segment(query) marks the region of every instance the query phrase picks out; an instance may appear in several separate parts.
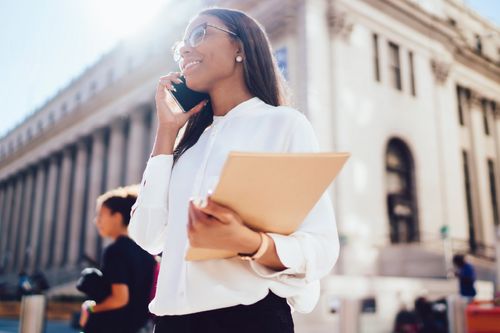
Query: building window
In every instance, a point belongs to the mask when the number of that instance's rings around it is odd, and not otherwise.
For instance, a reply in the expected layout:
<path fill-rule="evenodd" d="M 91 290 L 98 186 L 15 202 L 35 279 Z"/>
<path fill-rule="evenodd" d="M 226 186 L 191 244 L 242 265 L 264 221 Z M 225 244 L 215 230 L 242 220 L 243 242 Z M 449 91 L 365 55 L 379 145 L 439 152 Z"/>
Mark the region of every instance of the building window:
<path fill-rule="evenodd" d="M 477 33 L 475 36 L 475 43 L 476 41 L 475 49 L 477 54 L 482 54 L 482 43 L 481 38 Z"/>
<path fill-rule="evenodd" d="M 489 180 L 490 186 L 490 192 L 491 200 L 493 215 L 494 223 L 496 226 L 500 225 L 500 221 L 499 210 L 497 203 L 497 196 L 496 181 L 495 168 L 493 160 L 490 159 L 487 161 L 488 165 Z"/>
<path fill-rule="evenodd" d="M 284 79 L 287 80 L 289 79 L 288 74 L 288 54 L 287 47 L 281 47 L 274 52 L 274 55 L 279 69 Z"/>
<path fill-rule="evenodd" d="M 78 92 L 75 96 L 75 100 L 76 104 L 79 104 L 81 101 L 81 94 L 79 93 Z"/>
<path fill-rule="evenodd" d="M 54 112 L 56 111 L 52 111 L 49 115 L 49 125 L 53 125 L 55 121 L 55 117 Z"/>
<path fill-rule="evenodd" d="M 387 197 L 387 204 L 390 227 L 390 238 L 392 243 L 404 243 L 419 241 L 419 236 L 414 175 L 414 165 L 412 156 L 407 146 L 402 140 L 397 139 L 393 139 L 389 142 L 386 154 L 386 173 Z"/>
<path fill-rule="evenodd" d="M 400 62 L 399 51 L 399 46 L 391 42 L 389 42 L 389 62 L 390 72 L 392 83 L 392 84 L 396 89 L 401 90 L 402 90 L 401 74 Z"/>
<path fill-rule="evenodd" d="M 470 91 L 460 86 L 457 86 L 457 97 L 458 113 L 459 121 L 460 125 L 464 126 L 465 124 L 465 118 L 464 113 L 468 110 L 468 106 L 470 95 Z"/>
<path fill-rule="evenodd" d="M 414 59 L 413 52 L 410 51 L 408 55 L 409 55 L 409 60 L 410 78 L 410 82 L 411 92 L 412 96 L 416 96 L 415 78 L 414 63 Z"/>
<path fill-rule="evenodd" d="M 483 99 L 481 102 L 482 111 L 483 117 L 483 121 L 484 131 L 485 135 L 489 136 L 490 134 L 489 115 L 489 104 L 487 100 Z"/>
<path fill-rule="evenodd" d="M 97 83 L 94 81 L 92 81 L 90 85 L 90 92 L 92 96 L 96 91 L 97 89 Z"/>
<path fill-rule="evenodd" d="M 65 103 L 63 103 L 61 109 L 61 114 L 64 115 L 67 113 L 67 104 Z"/>
<path fill-rule="evenodd" d="M 379 50 L 379 45 L 378 36 L 377 34 L 373 34 L 372 39 L 373 37 L 373 52 L 374 70 L 375 80 L 379 82 L 380 82 L 381 78 L 380 77 L 380 69 Z"/>
<path fill-rule="evenodd" d="M 472 199 L 472 192 L 471 186 L 472 188 L 470 173 L 469 162 L 469 158 L 467 152 L 462 150 L 463 162 L 464 179 L 465 187 L 465 192 L 467 212 L 468 221 L 469 239 L 469 244 L 471 252 L 476 252 L 477 246 L 475 234 L 474 219 Z"/>

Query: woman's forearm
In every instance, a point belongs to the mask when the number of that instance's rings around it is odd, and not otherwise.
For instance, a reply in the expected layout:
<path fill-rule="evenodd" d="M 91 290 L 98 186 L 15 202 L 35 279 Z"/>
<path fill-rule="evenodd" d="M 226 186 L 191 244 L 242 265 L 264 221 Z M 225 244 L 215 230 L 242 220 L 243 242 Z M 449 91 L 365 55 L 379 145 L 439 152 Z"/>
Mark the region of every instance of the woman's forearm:
<path fill-rule="evenodd" d="M 287 267 L 283 265 L 277 253 L 275 243 L 272 237 L 266 236 L 269 240 L 269 244 L 267 249 L 266 251 L 261 258 L 257 259 L 257 262 L 269 268 L 274 270 L 279 271 L 286 269 Z"/>
<path fill-rule="evenodd" d="M 155 141 L 152 152 L 151 156 L 154 156 L 163 154 L 168 155 L 172 155 L 178 131 L 173 130 L 159 125 L 156 134 Z"/>

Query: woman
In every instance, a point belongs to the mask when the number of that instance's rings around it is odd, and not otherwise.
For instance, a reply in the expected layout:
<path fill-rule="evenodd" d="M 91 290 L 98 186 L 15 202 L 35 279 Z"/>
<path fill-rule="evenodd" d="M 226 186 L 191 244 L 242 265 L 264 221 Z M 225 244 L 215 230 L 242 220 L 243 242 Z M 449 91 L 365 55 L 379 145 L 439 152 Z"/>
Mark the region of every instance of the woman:
<path fill-rule="evenodd" d="M 204 10 L 191 20 L 185 32 L 185 40 L 176 46 L 174 55 L 190 89 L 209 93 L 210 100 L 201 102 L 186 114 L 172 108 L 168 93 L 179 80 L 179 73 L 172 73 L 159 79 L 156 95 L 158 126 L 153 152 L 144 173 L 140 194 L 132 210 L 130 234 L 144 248 L 152 254 L 163 253 L 156 295 L 148 308 L 159 317 L 154 332 L 293 332 L 291 308 L 301 312 L 311 312 L 319 297 L 319 279 L 329 273 L 338 256 L 339 244 L 331 201 L 326 192 L 295 233 L 288 236 L 256 232 L 248 228 L 235 212 L 210 200 L 197 200 L 211 190 L 217 181 L 229 151 L 278 152 L 310 152 L 318 150 L 316 139 L 308 120 L 298 111 L 284 106 L 280 76 L 275 64 L 267 37 L 258 23 L 241 11 L 214 8 Z M 183 257 L 189 243 L 196 247 L 230 250 L 249 260 L 239 258 L 186 262 Z M 174 148 L 176 137 L 187 121 L 186 129 L 178 145 Z"/>

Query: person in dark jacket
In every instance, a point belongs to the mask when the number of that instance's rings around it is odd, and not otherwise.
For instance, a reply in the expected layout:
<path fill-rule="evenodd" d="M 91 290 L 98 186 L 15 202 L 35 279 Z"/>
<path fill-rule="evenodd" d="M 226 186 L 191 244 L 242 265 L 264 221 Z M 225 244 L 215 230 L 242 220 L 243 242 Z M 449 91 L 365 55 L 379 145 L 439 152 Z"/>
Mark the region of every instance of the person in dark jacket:
<path fill-rule="evenodd" d="M 127 187 L 110 191 L 99 197 L 97 201 L 97 213 L 95 221 L 99 234 L 103 237 L 110 238 L 113 242 L 105 248 L 102 258 L 101 270 L 103 279 L 110 287 L 110 294 L 102 300 L 88 300 L 83 303 L 80 323 L 85 333 L 117 332 L 126 333 L 134 333 L 140 330 L 147 322 L 149 318 L 148 303 L 149 303 L 156 262 L 154 258 L 135 243 L 128 235 L 127 229 L 130 219 L 130 211 L 137 198 L 136 187 Z"/>
<path fill-rule="evenodd" d="M 460 295 L 466 299 L 470 302 L 476 295 L 476 290 L 474 285 L 476 278 L 474 267 L 469 263 L 465 259 L 464 255 L 456 254 L 453 258 L 453 263 L 456 269 L 455 274 L 458 278 L 459 284 Z"/>

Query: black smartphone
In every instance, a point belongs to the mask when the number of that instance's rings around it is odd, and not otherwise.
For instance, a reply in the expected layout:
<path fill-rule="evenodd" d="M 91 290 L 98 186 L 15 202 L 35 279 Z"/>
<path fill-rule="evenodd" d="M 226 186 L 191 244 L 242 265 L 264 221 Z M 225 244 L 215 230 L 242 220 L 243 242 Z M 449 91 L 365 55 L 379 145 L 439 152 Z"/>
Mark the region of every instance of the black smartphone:
<path fill-rule="evenodd" d="M 169 91 L 183 112 L 187 112 L 199 103 L 204 100 L 209 98 L 208 94 L 195 91 L 187 87 L 184 76 L 179 77 L 182 81 L 182 83 L 171 83 L 175 87 L 175 91 Z"/>

